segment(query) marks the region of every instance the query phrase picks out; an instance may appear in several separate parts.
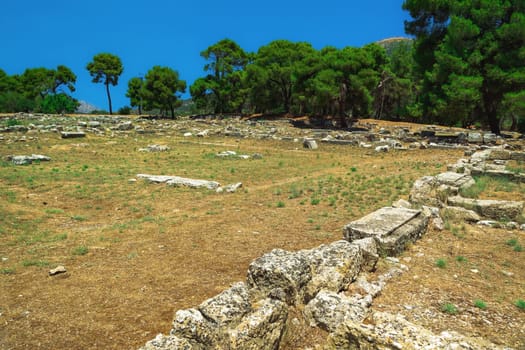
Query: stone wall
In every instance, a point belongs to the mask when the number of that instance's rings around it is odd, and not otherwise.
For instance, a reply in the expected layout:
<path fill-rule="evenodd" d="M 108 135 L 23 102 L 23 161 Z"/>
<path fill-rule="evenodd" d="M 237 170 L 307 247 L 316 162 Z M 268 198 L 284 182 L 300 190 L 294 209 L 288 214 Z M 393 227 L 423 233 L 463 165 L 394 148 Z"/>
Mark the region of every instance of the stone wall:
<path fill-rule="evenodd" d="M 435 176 L 426 176 L 417 180 L 414 184 L 408 201 L 397 201 L 393 207 L 382 208 L 346 225 L 343 229 L 344 239 L 312 249 L 293 252 L 275 249 L 254 260 L 249 266 L 246 281 L 236 283 L 228 289 L 193 308 L 177 311 L 170 334 L 158 336 L 144 345 L 140 350 L 197 349 L 278 349 L 285 338 L 291 321 L 289 315 L 299 310 L 304 322 L 312 327 L 318 327 L 329 333 L 326 343 L 316 347 L 324 349 L 499 349 L 500 347 L 480 339 L 473 339 L 451 332 L 435 334 L 396 315 L 370 311 L 371 305 L 389 279 L 403 272 L 404 267 L 394 256 L 402 252 L 408 243 L 416 241 L 424 234 L 429 223 L 438 227 L 443 223 L 442 216 L 458 215 L 460 219 L 482 223 L 490 219 L 494 225 L 503 224 L 496 220 L 504 220 L 506 226 L 523 213 L 523 202 L 495 201 L 474 201 L 460 197 L 460 190 L 475 184 L 471 174 L 485 173 L 497 176 L 492 164 L 503 164 L 510 159 L 525 159 L 525 154 L 520 152 L 508 152 L 501 146 L 468 153 L 471 158 L 459 160 L 457 164 L 449 166 L 449 171 Z M 380 256 L 386 256 L 393 267 L 374 282 L 368 282 L 362 273 L 374 270 Z M 351 285 L 361 292 L 352 294 L 347 292 Z M 510 178 L 520 182 L 523 174 L 515 174 Z M 365 318 L 374 322 L 364 324 Z"/>

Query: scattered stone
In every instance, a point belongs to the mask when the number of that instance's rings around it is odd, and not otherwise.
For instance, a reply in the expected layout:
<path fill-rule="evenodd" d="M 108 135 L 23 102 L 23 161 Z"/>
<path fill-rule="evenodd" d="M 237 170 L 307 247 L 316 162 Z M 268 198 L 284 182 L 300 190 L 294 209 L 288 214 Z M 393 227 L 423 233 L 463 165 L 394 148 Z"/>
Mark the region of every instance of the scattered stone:
<path fill-rule="evenodd" d="M 27 165 L 32 164 L 33 161 L 50 161 L 51 159 L 50 157 L 42 155 L 33 154 L 30 156 L 13 156 L 11 155 L 6 157 L 6 160 L 11 161 L 13 164 L 18 165 Z"/>
<path fill-rule="evenodd" d="M 170 149 L 168 146 L 164 145 L 160 145 L 152 144 L 154 145 L 149 145 L 145 148 L 141 148 L 137 151 L 142 152 L 164 152 L 169 150 Z"/>
<path fill-rule="evenodd" d="M 188 340 L 171 335 L 165 336 L 159 333 L 154 339 L 149 341 L 142 347 L 138 350 L 168 350 L 172 349 L 183 350 L 191 350 L 194 348 Z"/>
<path fill-rule="evenodd" d="M 208 130 L 204 130 L 196 134 L 197 137 L 204 137 L 208 136 L 209 131 Z"/>
<path fill-rule="evenodd" d="M 228 185 L 224 187 L 218 187 L 216 190 L 217 193 L 227 192 L 228 193 L 233 193 L 237 191 L 238 189 L 242 187 L 242 183 L 240 181 L 239 183 L 231 184 Z"/>
<path fill-rule="evenodd" d="M 67 139 L 72 138 L 83 138 L 87 135 L 83 132 L 79 131 L 63 131 L 59 134 L 61 134 L 61 138 Z"/>
<path fill-rule="evenodd" d="M 175 176 L 154 175 L 142 174 L 138 174 L 137 177 L 146 179 L 148 181 L 156 183 L 165 183 L 170 186 L 184 186 L 192 188 L 199 188 L 203 187 L 212 190 L 216 190 L 220 185 L 220 183 L 213 181 L 206 180 L 192 179 Z"/>
<path fill-rule="evenodd" d="M 398 200 L 392 204 L 392 207 L 397 208 L 404 208 L 411 209 L 412 207 L 411 203 L 406 200 L 402 199 L 400 199 Z"/>
<path fill-rule="evenodd" d="M 133 125 L 131 121 L 125 121 L 127 122 L 123 122 L 112 128 L 113 130 L 124 131 L 132 130 L 133 129 Z"/>
<path fill-rule="evenodd" d="M 55 268 L 50 270 L 49 271 L 49 275 L 52 276 L 63 273 L 67 272 L 65 267 L 61 265 L 60 265 Z"/>
<path fill-rule="evenodd" d="M 313 139 L 305 139 L 303 142 L 303 147 L 309 149 L 318 149 L 318 147 L 317 142 Z"/>
<path fill-rule="evenodd" d="M 390 149 L 391 148 L 387 145 L 381 145 L 383 146 L 378 146 L 375 148 L 375 152 L 388 152 Z"/>
<path fill-rule="evenodd" d="M 190 132 L 186 132 L 182 135 L 185 137 L 191 137 L 192 135 L 192 133 Z"/>

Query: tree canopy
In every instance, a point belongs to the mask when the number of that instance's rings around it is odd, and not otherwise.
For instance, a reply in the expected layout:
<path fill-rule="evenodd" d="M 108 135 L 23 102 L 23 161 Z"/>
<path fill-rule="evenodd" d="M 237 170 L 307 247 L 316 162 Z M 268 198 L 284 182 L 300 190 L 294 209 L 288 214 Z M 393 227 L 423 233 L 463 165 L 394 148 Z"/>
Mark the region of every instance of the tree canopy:
<path fill-rule="evenodd" d="M 184 80 L 180 80 L 178 72 L 168 67 L 155 66 L 146 73 L 143 91 L 144 101 L 149 108 L 159 108 L 164 111 L 169 110 L 172 118 L 175 118 L 175 108 L 183 104 L 177 93 L 184 93 L 186 88 L 186 83 Z"/>
<path fill-rule="evenodd" d="M 107 94 L 110 114 L 112 114 L 112 105 L 109 87 L 109 85 L 115 86 L 118 84 L 118 80 L 123 71 L 123 66 L 121 60 L 118 56 L 108 53 L 99 53 L 94 56 L 92 61 L 87 64 L 86 68 L 92 77 L 92 82 L 97 83 L 102 83 L 105 85 Z"/>

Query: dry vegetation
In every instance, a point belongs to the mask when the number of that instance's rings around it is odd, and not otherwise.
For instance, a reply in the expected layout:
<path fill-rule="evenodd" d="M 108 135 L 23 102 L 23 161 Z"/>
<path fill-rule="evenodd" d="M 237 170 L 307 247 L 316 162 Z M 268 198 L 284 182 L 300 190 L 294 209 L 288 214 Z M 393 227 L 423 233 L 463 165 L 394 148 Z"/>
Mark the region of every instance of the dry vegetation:
<path fill-rule="evenodd" d="M 187 139 L 175 134 L 162 136 L 149 135 L 117 136 L 113 138 L 91 136 L 82 140 L 63 140 L 54 134 L 41 134 L 38 140 L 25 143 L 0 143 L 0 154 L 46 154 L 53 160 L 23 167 L 1 162 L 0 170 L 0 349 L 118 349 L 137 348 L 160 332 L 169 332 L 174 310 L 194 306 L 225 289 L 233 282 L 244 280 L 249 262 L 274 248 L 298 250 L 341 239 L 343 225 L 407 195 L 413 181 L 420 176 L 439 173 L 462 155 L 462 151 L 416 150 L 379 154 L 354 147 L 322 145 L 318 151 L 304 150 L 298 143 L 228 138 Z M 437 317 L 420 321 L 434 329 L 455 329 L 468 334 L 479 334 L 499 343 L 525 346 L 523 330 L 525 313 L 512 304 L 516 299 L 525 299 L 524 255 L 505 243 L 512 238 L 525 246 L 525 236 L 520 232 L 460 226 L 458 233 L 450 226 L 442 232 L 431 232 L 406 252 L 404 261 L 411 271 L 392 282 L 376 302 L 378 308 L 411 315 L 405 306 L 410 305 L 416 310 L 431 310 Z M 244 187 L 235 194 L 221 194 L 201 189 L 177 188 L 131 181 L 138 173 L 161 174 L 213 180 L 226 184 L 242 181 Z M 264 158 L 246 160 L 217 158 L 215 154 L 227 149 L 246 154 L 260 153 Z M 172 150 L 160 153 L 141 153 L 137 149 L 153 143 L 168 145 Z M 452 316 L 439 310 L 443 302 L 455 303 L 459 311 Z M 50 277 L 47 270 L 63 264 L 68 273 Z M 471 305 L 477 298 L 487 303 L 485 311 Z M 524 189 L 520 187 L 509 195 L 523 200 Z M 446 269 L 435 267 L 435 259 L 447 259 Z"/>

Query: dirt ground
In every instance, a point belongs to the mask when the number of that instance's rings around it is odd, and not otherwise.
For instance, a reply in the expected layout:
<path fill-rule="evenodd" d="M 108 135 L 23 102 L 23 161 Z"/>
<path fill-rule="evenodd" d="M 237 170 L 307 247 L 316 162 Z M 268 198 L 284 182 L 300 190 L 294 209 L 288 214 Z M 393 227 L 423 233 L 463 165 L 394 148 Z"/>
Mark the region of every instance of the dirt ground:
<path fill-rule="evenodd" d="M 347 223 L 407 195 L 412 182 L 420 176 L 439 173 L 463 155 L 461 150 L 412 150 L 379 154 L 355 147 L 322 145 L 319 150 L 310 151 L 293 142 L 225 138 L 187 139 L 174 135 L 153 135 L 105 137 L 91 136 L 83 140 L 64 140 L 52 135 L 23 143 L 0 142 L 0 154 L 46 154 L 53 160 L 19 168 L 3 161 L 0 171 L 0 349 L 136 349 L 159 333 L 168 333 L 175 310 L 195 306 L 245 278 L 249 262 L 274 248 L 293 250 L 310 248 L 342 238 L 342 227 Z M 513 250 L 507 243 L 512 238 L 525 245 L 525 237 L 522 232 L 459 225 L 442 231 L 431 231 L 400 258 L 410 271 L 392 281 L 374 304 L 377 309 L 405 314 L 408 319 L 437 331 L 456 330 L 467 335 L 483 336 L 494 342 L 524 348 L 525 313 L 512 304 L 516 299 L 525 299 L 524 253 Z M 234 194 L 219 194 L 206 190 L 168 187 L 134 180 L 139 173 L 175 175 L 216 180 L 224 184 L 242 181 L 244 187 Z M 218 159 L 213 154 L 230 149 L 249 154 L 262 153 L 263 160 Z M 170 151 L 156 154 L 136 152 L 150 143 L 169 145 Z M 452 315 L 440 310 L 444 302 L 454 303 L 459 311 Z M 50 277 L 48 270 L 62 264 L 68 272 Z M 487 303 L 485 310 L 472 306 L 477 298 Z M 437 268 L 434 261 L 441 258 L 448 260 L 445 268 Z M 508 195 L 523 200 L 522 190 Z"/>

